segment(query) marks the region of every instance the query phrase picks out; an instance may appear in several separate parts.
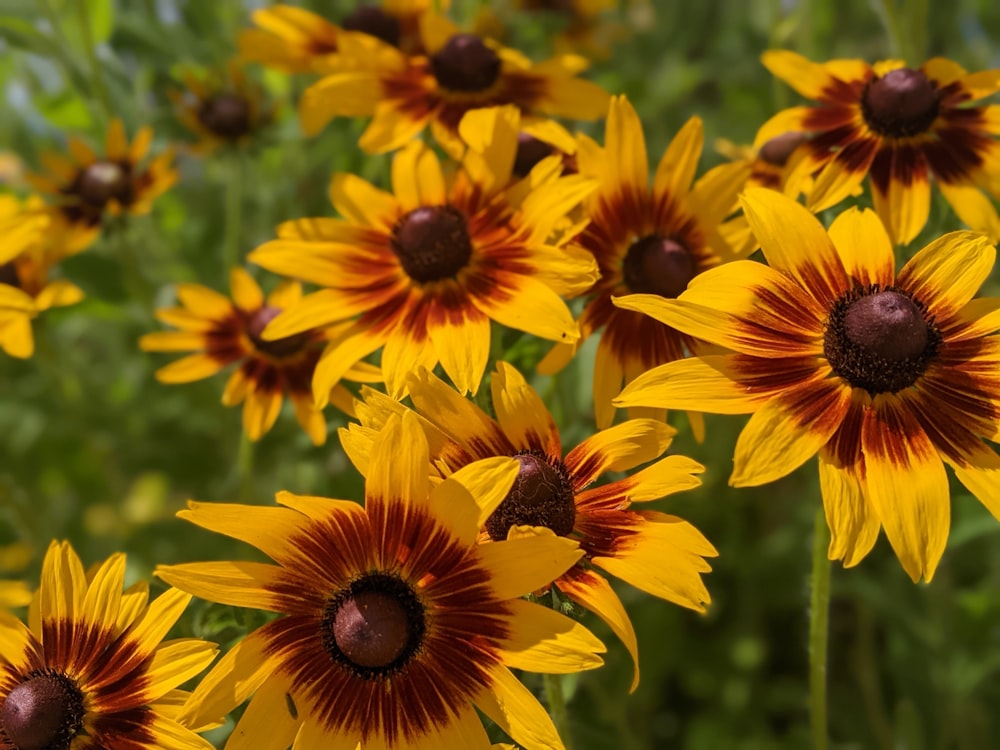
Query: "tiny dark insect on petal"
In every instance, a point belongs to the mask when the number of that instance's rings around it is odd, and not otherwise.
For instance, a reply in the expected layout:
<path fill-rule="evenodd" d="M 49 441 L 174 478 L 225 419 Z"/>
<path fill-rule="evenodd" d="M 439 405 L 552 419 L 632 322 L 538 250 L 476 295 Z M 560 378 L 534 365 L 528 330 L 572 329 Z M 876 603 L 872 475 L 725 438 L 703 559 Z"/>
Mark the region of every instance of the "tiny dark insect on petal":
<path fill-rule="evenodd" d="M 293 720 L 298 719 L 298 713 L 297 708 L 291 695 L 286 692 L 285 697 L 286 705 L 290 715 Z"/>

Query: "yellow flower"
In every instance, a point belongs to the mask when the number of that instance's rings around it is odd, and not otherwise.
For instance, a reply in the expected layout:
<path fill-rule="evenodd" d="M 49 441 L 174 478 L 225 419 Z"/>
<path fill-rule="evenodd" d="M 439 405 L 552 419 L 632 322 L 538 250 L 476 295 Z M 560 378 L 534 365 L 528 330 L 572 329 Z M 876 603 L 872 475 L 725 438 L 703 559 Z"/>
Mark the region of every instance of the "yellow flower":
<path fill-rule="evenodd" d="M 322 71 L 328 74 L 304 92 L 299 107 L 302 126 L 307 135 L 318 133 L 334 116 L 373 117 L 358 145 L 368 153 L 382 153 L 402 147 L 429 126 L 436 139 L 451 156 L 458 158 L 465 146 L 457 131 L 463 116 L 471 110 L 513 104 L 530 120 L 555 116 L 587 120 L 599 118 L 607 107 L 608 94 L 595 84 L 575 77 L 588 66 L 584 57 L 565 55 L 534 65 L 520 53 L 473 34 L 461 33 L 450 21 L 429 12 L 421 18 L 421 31 L 427 54 L 409 55 L 368 35 L 344 33 L 339 38 L 339 54 L 328 59 Z"/>
<path fill-rule="evenodd" d="M 658 420 L 636 419 L 594 434 L 564 455 L 558 429 L 543 402 L 515 368 L 500 361 L 491 382 L 496 421 L 427 371 L 410 378 L 409 392 L 431 448 L 432 477 L 446 478 L 482 459 L 500 456 L 517 458 L 518 477 L 498 507 L 483 521 L 482 541 L 500 541 L 524 534 L 523 526 L 541 527 L 578 545 L 584 555 L 571 569 L 542 583 L 597 614 L 625 644 L 634 661 L 633 691 L 639 682 L 638 647 L 635 632 L 623 605 L 602 573 L 614 575 L 650 594 L 701 612 L 711 600 L 700 576 L 711 569 L 704 558 L 716 556 L 715 549 L 696 528 L 679 517 L 651 510 L 634 510 L 633 506 L 701 485 L 697 476 L 705 467 L 682 455 L 663 456 L 676 431 Z M 362 423 L 340 431 L 343 448 L 363 474 L 374 470 L 371 445 L 377 433 L 395 413 L 406 413 L 406 408 L 382 394 L 366 388 L 364 402 L 355 407 Z M 655 459 L 651 465 L 627 477 L 592 487 L 606 472 L 623 472 Z"/>
<path fill-rule="evenodd" d="M 235 706 L 254 695 L 227 744 L 227 750 L 284 750 L 294 741 L 297 747 L 351 750 L 360 747 L 487 749 L 491 746 L 476 710 L 480 710 L 515 741 L 527 747 L 563 748 L 553 724 L 537 700 L 510 669 L 566 674 L 599 666 L 604 647 L 588 630 L 561 614 L 520 598 L 572 565 L 581 555 L 574 544 L 552 535 L 482 546 L 475 542 L 479 525 L 498 506 L 517 474 L 516 461 L 493 459 L 476 463 L 432 488 L 427 474 L 428 444 L 413 414 L 392 418 L 375 442 L 364 508 L 350 501 L 279 494 L 280 508 L 196 503 L 179 515 L 205 528 L 252 544 L 277 563 L 209 562 L 161 567 L 158 576 L 207 600 L 276 612 L 281 616 L 247 636 L 215 666 L 194 692 L 183 715 L 196 724 L 217 721 Z"/>
<path fill-rule="evenodd" d="M 819 101 L 819 106 L 797 106 L 778 113 L 763 126 L 757 137 L 757 145 L 788 131 L 808 133 L 808 148 L 812 170 L 820 170 L 806 204 L 814 213 L 835 205 L 854 192 L 868 175 L 875 209 L 894 244 L 909 244 L 924 227 L 930 212 L 931 177 L 960 219 L 973 229 L 989 234 L 994 241 L 1000 239 L 1000 218 L 982 188 L 1000 199 L 1000 123 L 995 106 L 969 106 L 1000 89 L 1000 69 L 970 74 L 956 63 L 937 57 L 914 69 L 897 60 L 881 61 L 872 66 L 862 60 L 835 60 L 818 65 L 791 51 L 767 51 L 761 59 L 767 68 L 807 98 Z"/>
<path fill-rule="evenodd" d="M 306 329 L 358 318 L 328 345 L 317 367 L 313 385 L 315 399 L 322 405 L 331 385 L 352 364 L 382 348 L 381 369 L 390 393 L 401 395 L 407 374 L 422 366 L 431 369 L 439 362 L 462 392 L 476 392 L 487 364 L 492 321 L 551 340 L 575 340 L 578 329 L 561 295 L 576 294 L 594 283 L 596 268 L 592 258 L 556 231 L 594 185 L 578 176 L 560 177 L 558 160 L 548 160 L 527 178 L 511 184 L 519 121 L 515 108 L 479 110 L 466 116 L 462 128 L 472 144 L 459 169 L 445 173 L 433 150 L 416 141 L 395 156 L 392 166 L 393 194 L 381 191 L 352 174 L 334 175 L 330 191 L 333 204 L 344 218 L 295 221 L 279 228 L 279 238 L 253 250 L 249 259 L 266 269 L 325 287 L 273 321 L 264 338 L 292 336 Z"/>
<path fill-rule="evenodd" d="M 240 363 L 230 376 L 222 397 L 223 404 L 231 406 L 243 403 L 243 428 L 250 440 L 256 441 L 269 431 L 277 419 L 286 391 L 294 406 L 296 416 L 302 428 L 316 445 L 324 444 L 327 433 L 326 422 L 320 410 L 314 407 L 311 392 L 312 376 L 328 333 L 317 329 L 304 330 L 292 336 L 266 341 L 260 336 L 265 327 L 284 310 L 294 307 L 301 297 L 300 285 L 292 282 L 279 285 L 266 299 L 256 281 L 242 267 L 231 271 L 232 301 L 220 293 L 198 284 L 178 285 L 177 294 L 182 306 L 157 310 L 158 319 L 181 330 L 145 334 L 140 341 L 142 350 L 167 352 L 188 351 L 196 352 L 157 370 L 156 378 L 165 384 L 186 383 L 212 376 L 231 364 Z M 345 412 L 352 413 L 352 395 L 342 384 L 331 383 L 328 399 Z M 344 378 L 373 383 L 379 379 L 377 369 L 360 363 L 345 369 Z"/>
<path fill-rule="evenodd" d="M 944 464 L 950 465 L 961 483 L 1000 518 L 1000 457 L 982 441 L 1000 436 L 1000 299 L 972 299 L 994 266 L 995 250 L 982 235 L 956 231 L 931 242 L 895 274 L 892 243 L 874 212 L 852 209 L 838 217 L 827 233 L 807 209 L 779 193 L 758 188 L 746 191 L 743 208 L 770 266 L 742 260 L 704 273 L 676 300 L 641 294 L 617 299 L 615 303 L 734 352 L 675 361 L 640 376 L 615 401 L 620 406 L 650 406 L 753 415 L 736 444 L 732 486 L 761 485 L 784 476 L 818 453 L 822 497 L 832 535 L 829 556 L 853 567 L 870 551 L 882 527 L 907 573 L 914 579 L 931 580 L 946 544 L 950 519 L 949 490 Z"/>
<path fill-rule="evenodd" d="M 40 587 L 29 614 L 30 629 L 12 616 L 0 611 L 0 746 L 6 750 L 21 748 L 104 748 L 108 750 L 180 748 L 187 750 L 212 750 L 212 745 L 194 733 L 202 727 L 178 721 L 179 708 L 188 695 L 176 687 L 205 669 L 217 653 L 214 644 L 190 637 L 161 643 L 192 597 L 173 589 L 148 602 L 148 586 L 143 582 L 123 590 L 125 556 L 117 553 L 87 574 L 69 543 L 52 543 L 45 557 Z"/>

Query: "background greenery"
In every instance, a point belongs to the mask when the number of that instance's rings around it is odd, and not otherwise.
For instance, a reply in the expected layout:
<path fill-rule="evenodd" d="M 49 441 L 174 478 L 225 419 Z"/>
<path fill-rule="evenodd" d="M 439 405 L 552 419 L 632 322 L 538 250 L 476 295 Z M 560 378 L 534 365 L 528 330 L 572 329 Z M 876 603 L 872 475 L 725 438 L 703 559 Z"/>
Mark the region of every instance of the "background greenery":
<path fill-rule="evenodd" d="M 226 193 L 235 158 L 198 159 L 181 154 L 181 181 L 148 216 L 109 231 L 96 246 L 65 264 L 64 273 L 87 291 L 87 301 L 37 320 L 38 353 L 29 362 L 0 358 L 0 545 L 27 541 L 34 554 L 28 569 L 0 570 L 0 576 L 37 580 L 41 554 L 51 538 L 70 538 L 87 564 L 124 549 L 133 577 L 148 576 L 154 564 L 245 556 L 248 550 L 173 518 L 186 499 L 270 501 L 276 489 L 360 499 L 362 485 L 333 437 L 325 447 L 313 448 L 288 413 L 243 462 L 252 480 L 240 482 L 240 410 L 221 407 L 222 377 L 186 386 L 161 386 L 152 375 L 169 357 L 140 353 L 136 342 L 141 333 L 158 329 L 150 311 L 172 300 L 171 284 L 194 280 L 226 291 L 223 255 Z M 697 446 L 684 431 L 674 448 L 709 465 L 704 487 L 658 505 L 693 521 L 722 551 L 708 580 L 714 604 L 702 617 L 620 587 L 639 636 L 643 680 L 635 695 L 627 696 L 631 665 L 623 648 L 591 617 L 586 620 L 609 644 L 608 666 L 573 683 L 571 710 L 577 747 L 585 750 L 658 748 L 764 750 L 807 747 L 807 611 L 812 519 L 820 500 L 815 464 L 760 490 L 731 490 L 726 483 L 741 419 L 708 418 L 708 440 Z M 1000 747 L 1000 527 L 966 491 L 953 482 L 953 526 L 946 554 L 932 585 L 912 585 L 883 539 L 857 569 L 834 568 L 829 675 L 833 747 L 919 750 Z M 923 2 L 715 0 L 630 4 L 612 16 L 630 32 L 591 72 L 609 91 L 627 93 L 644 120 L 651 159 L 656 159 L 679 126 L 694 113 L 705 119 L 705 167 L 720 161 L 711 146 L 717 136 L 747 143 L 767 116 L 797 99 L 757 61 L 764 49 L 786 46 L 814 58 L 905 56 L 913 65 L 940 53 L 974 70 L 1000 66 L 1000 5 L 989 0 Z M 112 111 L 125 119 L 130 134 L 146 122 L 155 126 L 158 147 L 187 139 L 165 96 L 181 64 L 221 64 L 229 57 L 255 3 L 230 0 L 0 0 L 0 81 L 4 102 L 0 146 L 37 170 L 41 150 L 61 150 L 70 131 L 102 143 L 104 128 L 80 14 L 87 14 Z M 312 141 L 301 138 L 293 109 L 304 80 L 258 71 L 281 108 L 278 122 L 238 164 L 243 173 L 240 254 L 270 238 L 277 222 L 299 216 L 331 214 L 325 188 L 332 172 L 350 170 L 379 182 L 387 175 L 388 157 L 364 157 L 354 145 L 363 125 L 339 119 Z M 589 387 L 593 359 L 584 355 L 553 384 L 540 377 L 569 445 L 593 431 Z M 255 625 L 254 615 L 200 603 L 191 608 L 183 627 L 227 643 Z M 508 41 L 541 60 L 558 21 L 533 15 L 511 21 Z M 958 225 L 941 203 L 927 232 L 911 246 Z M 337 20 L 353 6 L 348 3 L 301 3 Z M 139 285 L 123 276 L 122 252 L 139 258 Z M 474 18 L 477 4 L 455 1 L 454 16 Z M 530 365 L 541 350 L 529 346 L 519 362 Z M 512 19 L 511 5 L 494 9 Z M 344 419 L 330 411 L 333 429 Z"/>

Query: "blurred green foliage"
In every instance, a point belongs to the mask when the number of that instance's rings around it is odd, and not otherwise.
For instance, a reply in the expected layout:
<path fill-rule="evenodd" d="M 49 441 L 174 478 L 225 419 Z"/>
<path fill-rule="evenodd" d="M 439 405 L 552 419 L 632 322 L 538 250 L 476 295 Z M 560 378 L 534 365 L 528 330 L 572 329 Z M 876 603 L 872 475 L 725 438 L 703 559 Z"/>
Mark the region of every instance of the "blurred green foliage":
<path fill-rule="evenodd" d="M 254 450 L 250 492 L 239 478 L 240 413 L 220 406 L 221 377 L 185 386 L 161 386 L 152 373 L 169 358 L 138 352 L 137 337 L 156 328 L 151 308 L 171 302 L 173 283 L 194 280 L 227 291 L 222 255 L 226 185 L 233 156 L 201 161 L 181 154 L 181 183 L 156 203 L 154 213 L 108 232 L 93 248 L 65 263 L 64 272 L 88 293 L 82 305 L 45 314 L 37 323 L 38 353 L 28 362 L 0 358 L 0 543 L 29 542 L 37 553 L 28 580 L 36 580 L 41 554 L 50 538 L 70 538 L 87 563 L 124 549 L 133 577 L 148 576 L 154 564 L 247 556 L 248 549 L 174 519 L 187 498 L 269 502 L 277 490 L 361 499 L 363 485 L 334 439 L 314 449 L 288 413 Z M 714 604 L 702 617 L 621 587 L 639 637 L 643 681 L 634 696 L 627 695 L 631 667 L 625 651 L 593 617 L 584 618 L 609 644 L 608 666 L 574 681 L 570 714 L 581 750 L 676 748 L 691 750 L 770 750 L 807 748 L 808 588 L 812 519 L 820 499 L 814 463 L 760 490 L 732 490 L 726 484 L 740 419 L 709 418 L 706 443 L 698 445 L 683 431 L 674 448 L 707 464 L 704 487 L 657 505 L 696 523 L 722 552 L 708 580 Z M 978 750 L 1000 746 L 1000 527 L 973 497 L 953 483 L 953 529 L 942 565 L 932 585 L 912 585 L 883 539 L 856 570 L 834 569 L 829 673 L 831 732 L 837 750 Z M 645 123 L 651 159 L 656 159 L 681 124 L 694 113 L 706 122 L 705 167 L 721 160 L 710 148 L 716 137 L 748 143 L 763 120 L 796 98 L 758 63 L 759 53 L 771 47 L 790 47 L 814 59 L 948 56 L 972 70 L 1000 66 L 1000 4 L 985 0 L 895 2 L 891 0 L 712 0 L 627 4 L 616 18 L 631 31 L 590 74 L 610 91 L 628 93 Z M 0 120 L 0 146 L 37 170 L 41 151 L 63 149 L 67 132 L 80 132 L 100 144 L 106 123 L 93 73 L 98 66 L 112 114 L 123 117 L 131 134 L 144 123 L 155 126 L 157 148 L 187 139 L 164 94 L 182 64 L 219 65 L 229 57 L 255 3 L 226 0 L 0 0 L 0 80 L 6 112 Z M 354 171 L 371 180 L 385 181 L 389 157 L 364 157 L 354 145 L 363 125 L 338 119 L 316 139 L 303 139 L 293 112 L 304 81 L 258 71 L 281 110 L 279 120 L 243 160 L 241 253 L 270 238 L 277 223 L 293 217 L 331 215 L 325 188 L 334 171 Z M 583 356 L 554 382 L 538 377 L 570 445 L 593 431 L 589 386 L 593 358 Z M 184 627 L 227 643 L 257 623 L 257 615 L 199 603 L 189 611 Z M 509 41 L 541 60 L 553 25 L 522 17 L 511 22 Z M 143 298 L 136 297 L 123 274 L 122 246 L 137 256 Z M 948 210 L 939 205 L 924 239 L 957 225 Z M 334 20 L 346 14 L 348 3 L 305 3 Z M 476 3 L 454 2 L 456 17 L 472 19 Z M 518 359 L 530 365 L 544 349 L 527 346 Z M 333 429 L 345 418 L 330 411 Z"/>

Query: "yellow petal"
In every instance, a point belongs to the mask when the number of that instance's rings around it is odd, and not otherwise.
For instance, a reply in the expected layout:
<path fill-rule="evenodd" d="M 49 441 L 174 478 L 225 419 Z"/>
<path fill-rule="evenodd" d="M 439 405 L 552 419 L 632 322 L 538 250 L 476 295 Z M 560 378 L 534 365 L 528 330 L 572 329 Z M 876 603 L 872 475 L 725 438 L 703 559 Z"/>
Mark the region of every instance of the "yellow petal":
<path fill-rule="evenodd" d="M 559 434 L 554 421 L 543 401 L 520 373 L 510 364 L 500 361 L 491 382 L 492 400 L 499 424 L 514 447 L 520 450 L 544 450 L 548 455 L 561 456 L 562 451 Z"/>
<path fill-rule="evenodd" d="M 606 652 L 605 645 L 581 624 L 547 607 L 520 599 L 514 599 L 505 604 L 513 612 L 508 622 L 509 631 L 501 648 L 506 666 L 524 670 L 549 674 L 566 674 L 602 666 L 603 660 L 597 655 Z"/>
<path fill-rule="evenodd" d="M 497 665 L 489 671 L 489 687 L 485 688 L 472 699 L 475 705 L 498 726 L 521 746 L 529 748 L 546 748 L 554 750 L 563 750 L 563 746 L 556 729 L 545 710 L 531 692 L 504 665 Z"/>
<path fill-rule="evenodd" d="M 894 283 L 895 273 L 895 262 L 892 244 L 878 215 L 867 209 L 862 210 L 852 207 L 838 215 L 829 228 L 829 236 L 840 258 L 847 276 L 856 284 L 866 288 L 874 284 L 886 287 Z"/>
<path fill-rule="evenodd" d="M 883 153 L 876 161 L 876 168 L 881 158 L 889 160 L 887 185 L 884 191 L 872 180 L 872 194 L 874 209 L 885 224 L 893 244 L 908 245 L 926 225 L 930 210 L 930 184 L 926 161 L 922 155 L 896 147 L 887 154 Z"/>
<path fill-rule="evenodd" d="M 539 528 L 535 534 L 482 545 L 478 549 L 481 567 L 490 572 L 491 585 L 498 599 L 514 599 L 548 585 L 564 573 L 582 557 L 583 552 L 578 543 L 567 538 L 554 535 L 550 530 Z"/>
<path fill-rule="evenodd" d="M 640 376 L 630 383 L 614 401 L 615 406 L 650 406 L 671 409 L 682 409 L 722 414 L 742 414 L 751 413 L 770 398 L 770 394 L 750 391 L 727 374 L 735 372 L 734 358 L 724 355 L 713 355 L 700 358 L 677 360 L 655 368 Z"/>
<path fill-rule="evenodd" d="M 209 377 L 219 372 L 227 363 L 221 362 L 206 354 L 195 354 L 183 358 L 164 367 L 156 372 L 156 379 L 165 384 L 176 384 L 192 382 Z"/>
<path fill-rule="evenodd" d="M 261 288 L 249 273 L 244 268 L 240 267 L 230 270 L 230 284 L 233 300 L 238 308 L 246 312 L 254 312 L 264 306 L 264 298 Z"/>
<path fill-rule="evenodd" d="M 300 514 L 285 508 L 252 506 L 244 504 L 216 503 L 207 503 L 189 500 L 187 509 L 179 512 L 178 517 L 191 522 L 198 526 L 254 546 L 278 562 L 291 560 L 289 541 L 303 532 L 305 527 L 304 519 Z"/>
<path fill-rule="evenodd" d="M 445 372 L 452 380 L 460 393 L 464 394 L 477 392 L 489 358 L 491 332 L 490 320 L 476 308 L 451 310 L 445 315 L 428 320 L 428 336 Z"/>
<path fill-rule="evenodd" d="M 158 566 L 155 572 L 156 576 L 179 589 L 207 600 L 227 604 L 231 606 L 273 610 L 275 597 L 273 587 L 279 583 L 280 567 L 254 562 L 206 562 L 166 566 Z"/>
<path fill-rule="evenodd" d="M 994 244 L 1000 240 L 1000 218 L 991 200 L 977 187 L 968 185 L 954 185 L 945 183 L 939 180 L 936 185 L 951 206 L 958 218 L 972 230 L 986 234 Z"/>
<path fill-rule="evenodd" d="M 960 231 L 947 234 L 933 241 L 911 258 L 901 270 L 897 278 L 897 284 L 926 306 L 931 314 L 942 320 L 956 314 L 973 298 L 992 271 L 997 251 L 986 237 L 972 232 Z"/>
<path fill-rule="evenodd" d="M 251 441 L 257 441 L 272 428 L 280 412 L 283 401 L 283 393 L 279 390 L 272 391 L 258 390 L 248 391 L 243 403 L 242 422 L 244 430 Z"/>
<path fill-rule="evenodd" d="M 449 515 L 457 516 L 452 524 L 458 537 L 472 539 L 508 494 L 520 470 L 520 463 L 512 457 L 498 456 L 482 459 L 468 464 L 449 476 L 432 491 L 431 503 L 439 510 L 438 517 L 447 519 Z"/>
<path fill-rule="evenodd" d="M 407 212 L 422 206 L 440 206 L 447 202 L 445 183 L 440 163 L 435 153 L 420 141 L 413 141 L 397 153 L 392 162 L 392 180 L 393 190 L 401 210 Z"/>
<path fill-rule="evenodd" d="M 392 194 L 378 189 L 358 176 L 348 173 L 338 173 L 332 177 L 329 190 L 331 202 L 338 212 L 353 224 L 380 229 L 388 232 L 400 213 L 399 203 Z"/>
<path fill-rule="evenodd" d="M 643 419 L 634 419 L 599 432 L 586 439 L 567 454 L 563 461 L 573 478 L 574 486 L 578 488 L 585 487 L 606 471 L 626 471 L 660 456 L 669 446 L 677 431 L 657 420 Z"/>
<path fill-rule="evenodd" d="M 375 439 L 365 490 L 367 502 L 395 503 L 420 507 L 427 504 L 430 490 L 429 477 L 430 466 L 427 441 L 414 414 L 406 411 L 401 418 L 395 415 L 391 416 L 383 429 Z"/>
<path fill-rule="evenodd" d="M 661 158 L 654 180 L 654 193 L 659 200 L 666 200 L 667 196 L 680 201 L 690 190 L 701 154 L 703 143 L 703 125 L 699 117 L 691 117 L 673 139 Z"/>
<path fill-rule="evenodd" d="M 843 467 L 836 465 L 830 453 L 824 450 L 819 454 L 819 471 L 821 492 L 826 519 L 831 535 L 827 558 L 834 560 L 842 560 L 845 567 L 857 565 L 870 551 L 876 542 L 881 525 L 863 491 L 862 484 L 854 472 L 854 467 Z"/>

